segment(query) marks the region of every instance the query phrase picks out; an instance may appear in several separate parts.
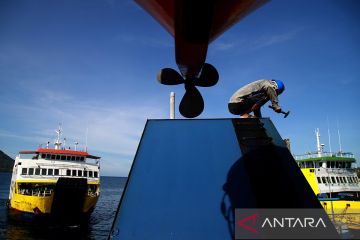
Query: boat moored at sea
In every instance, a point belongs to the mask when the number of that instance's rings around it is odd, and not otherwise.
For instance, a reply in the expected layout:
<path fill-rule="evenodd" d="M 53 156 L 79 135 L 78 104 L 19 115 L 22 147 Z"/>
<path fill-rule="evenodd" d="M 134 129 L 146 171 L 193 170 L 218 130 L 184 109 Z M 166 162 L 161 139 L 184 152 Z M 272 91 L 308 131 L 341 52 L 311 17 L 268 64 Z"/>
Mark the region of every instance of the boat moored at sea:
<path fill-rule="evenodd" d="M 65 218 L 72 218 L 76 216 L 90 215 L 94 209 L 98 200 L 100 193 L 100 157 L 91 155 L 86 151 L 79 151 L 75 149 L 65 149 L 61 140 L 61 127 L 57 131 L 57 138 L 54 144 L 54 148 L 49 148 L 49 141 L 46 148 L 40 148 L 30 151 L 20 151 L 18 156 L 16 157 L 11 180 L 9 196 L 9 206 L 12 210 L 33 215 L 50 216 Z"/>
<path fill-rule="evenodd" d="M 353 154 L 349 152 L 344 152 L 340 151 L 336 153 L 328 152 L 324 152 L 324 144 L 320 144 L 320 134 L 319 129 L 316 130 L 317 148 L 317 152 L 309 153 L 302 155 L 298 155 L 294 156 L 297 163 L 305 177 L 327 213 L 336 225 L 350 229 L 360 229 L 360 185 L 356 170 L 356 160 Z"/>

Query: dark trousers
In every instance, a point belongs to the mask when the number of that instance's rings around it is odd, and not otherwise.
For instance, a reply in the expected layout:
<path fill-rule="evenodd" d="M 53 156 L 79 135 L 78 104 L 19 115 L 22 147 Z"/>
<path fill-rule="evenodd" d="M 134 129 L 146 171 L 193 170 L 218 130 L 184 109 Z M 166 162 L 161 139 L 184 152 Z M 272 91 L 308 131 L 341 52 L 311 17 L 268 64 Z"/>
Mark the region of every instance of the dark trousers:
<path fill-rule="evenodd" d="M 258 117 L 262 117 L 260 109 L 263 104 L 259 106 L 259 102 L 257 102 L 251 99 L 246 99 L 246 100 L 236 103 L 228 103 L 228 106 L 229 112 L 235 115 L 241 115 L 252 112 L 253 111 L 255 116 Z M 254 110 L 251 109 L 255 108 L 254 109 Z"/>

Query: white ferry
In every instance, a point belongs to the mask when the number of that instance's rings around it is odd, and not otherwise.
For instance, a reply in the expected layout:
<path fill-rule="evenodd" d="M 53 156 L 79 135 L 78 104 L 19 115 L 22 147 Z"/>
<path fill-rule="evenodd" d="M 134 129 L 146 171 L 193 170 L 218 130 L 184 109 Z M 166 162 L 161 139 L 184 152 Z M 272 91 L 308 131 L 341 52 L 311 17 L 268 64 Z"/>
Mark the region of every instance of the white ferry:
<path fill-rule="evenodd" d="M 76 150 L 76 144 L 74 150 L 64 148 L 61 139 L 61 127 L 56 131 L 57 137 L 54 144 L 54 148 L 49 148 L 49 141 L 46 148 L 39 148 L 33 151 L 20 151 L 15 160 L 10 187 L 9 198 L 9 207 L 13 210 L 33 215 L 52 216 L 70 218 L 74 216 L 79 216 L 90 215 L 94 209 L 100 194 L 100 157 L 91 155 L 86 151 L 80 151 Z"/>

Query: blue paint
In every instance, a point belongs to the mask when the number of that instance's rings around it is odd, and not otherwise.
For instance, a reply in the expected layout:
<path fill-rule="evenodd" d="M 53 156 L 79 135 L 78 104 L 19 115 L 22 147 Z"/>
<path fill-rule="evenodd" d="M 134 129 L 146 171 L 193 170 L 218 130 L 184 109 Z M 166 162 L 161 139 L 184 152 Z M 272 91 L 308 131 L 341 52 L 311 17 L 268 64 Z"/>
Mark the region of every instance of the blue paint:
<path fill-rule="evenodd" d="M 224 235 L 229 236 L 227 223 L 221 213 L 220 206 L 224 192 L 222 188 L 231 165 L 238 160 L 241 154 L 231 121 L 227 120 L 212 121 L 208 120 L 149 120 L 147 124 L 134 163 L 124 198 L 122 202 L 116 224 L 119 228 L 119 236 L 114 239 L 200 239 L 209 238 L 210 231 L 213 239 L 222 239 Z"/>
<path fill-rule="evenodd" d="M 320 204 L 313 193 L 270 119 L 250 120 L 237 120 L 235 124 L 232 119 L 195 119 L 189 120 L 149 120 L 143 133 L 113 226 L 111 239 L 215 239 L 232 239 L 233 227 L 223 215 L 222 209 L 231 210 L 231 206 L 239 208 L 273 207 L 302 208 L 321 208 Z M 258 146 L 254 138 L 263 139 L 265 135 L 271 143 L 266 146 Z M 226 182 L 228 191 L 226 196 L 223 187 Z M 240 127 L 235 131 L 235 125 L 240 123 Z M 243 147 L 247 143 L 254 147 Z M 236 132 L 241 132 L 237 137 Z M 246 128 L 250 124 L 252 128 Z"/>

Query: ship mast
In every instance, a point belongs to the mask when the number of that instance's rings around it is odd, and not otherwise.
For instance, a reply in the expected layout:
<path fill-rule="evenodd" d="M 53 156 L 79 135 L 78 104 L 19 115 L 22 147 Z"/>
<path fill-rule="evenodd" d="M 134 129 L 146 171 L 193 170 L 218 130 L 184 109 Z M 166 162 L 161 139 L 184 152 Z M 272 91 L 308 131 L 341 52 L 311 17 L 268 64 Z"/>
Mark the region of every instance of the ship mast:
<path fill-rule="evenodd" d="M 318 157 L 321 157 L 322 149 L 320 142 L 320 132 L 318 127 L 315 131 L 317 143 L 317 151 Z"/>
<path fill-rule="evenodd" d="M 54 143 L 55 147 L 55 149 L 60 150 L 61 148 L 62 143 L 60 139 L 61 139 L 61 135 L 62 129 L 61 131 L 61 126 L 60 124 L 58 130 L 55 130 L 55 131 L 57 134 L 57 138 Z"/>
<path fill-rule="evenodd" d="M 340 148 L 339 151 L 340 156 L 342 156 L 342 151 L 341 138 L 339 128 L 339 122 L 337 121 L 338 134 L 339 148 Z"/>

